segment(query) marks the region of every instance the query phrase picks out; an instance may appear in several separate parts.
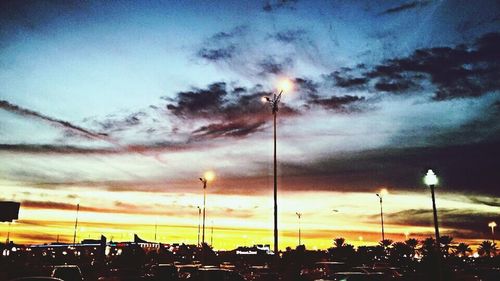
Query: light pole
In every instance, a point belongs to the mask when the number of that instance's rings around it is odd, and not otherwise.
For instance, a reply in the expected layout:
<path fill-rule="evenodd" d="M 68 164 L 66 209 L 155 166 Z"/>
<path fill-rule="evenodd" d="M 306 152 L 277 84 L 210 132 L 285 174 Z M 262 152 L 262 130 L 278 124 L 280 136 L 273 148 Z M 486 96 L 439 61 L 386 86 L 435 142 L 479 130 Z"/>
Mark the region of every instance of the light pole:
<path fill-rule="evenodd" d="M 302 245 L 301 240 L 301 220 L 300 222 L 302 215 L 302 213 L 296 212 L 296 214 L 298 218 L 298 238 L 299 244 L 298 244 L 299 246 Z"/>
<path fill-rule="evenodd" d="M 494 245 L 495 241 L 494 229 L 497 225 L 496 222 L 493 221 L 491 222 L 487 225 L 491 228 L 492 232 L 492 239 Z"/>
<path fill-rule="evenodd" d="M 76 239 L 78 223 L 79 207 L 79 203 L 77 203 L 76 214 L 74 229 L 73 246 L 77 245 L 76 244 Z"/>
<path fill-rule="evenodd" d="M 376 195 L 379 199 L 380 205 L 380 209 L 381 225 L 382 237 L 382 241 L 386 240 L 385 239 L 384 225 L 383 214 L 383 196 L 384 196 L 389 193 L 388 192 L 386 189 L 382 189 L 379 194 L 378 192 Z"/>
<path fill-rule="evenodd" d="M 6 247 L 8 247 L 8 245 L 10 242 L 10 233 L 11 223 L 9 220 L 8 225 L 8 229 L 6 243 Z"/>
<path fill-rule="evenodd" d="M 438 183 L 438 179 L 435 173 L 434 173 L 430 168 L 424 178 L 424 181 L 426 185 L 430 187 L 431 191 L 432 199 L 433 210 L 434 222 L 435 229 L 436 243 L 439 250 L 440 247 L 440 239 L 438 223 L 437 211 L 435 201 L 435 193 L 434 191 L 435 187 Z"/>
<path fill-rule="evenodd" d="M 293 87 L 289 80 L 283 80 L 281 84 L 281 89 L 278 95 L 274 94 L 272 98 L 270 97 L 264 97 L 264 100 L 270 104 L 272 110 L 273 118 L 273 126 L 274 148 L 274 164 L 273 168 L 274 178 L 274 253 L 277 257 L 279 253 L 278 236 L 278 217 L 277 212 L 278 214 L 277 199 L 277 150 L 276 146 L 277 142 L 276 124 L 277 117 L 277 113 L 279 110 L 279 104 L 282 94 L 284 90 L 289 90 Z"/>
<path fill-rule="evenodd" d="M 439 184 L 438 183 L 438 179 L 435 173 L 430 169 L 428 169 L 427 173 L 424 178 L 424 183 L 428 186 L 429 186 L 431 190 L 433 209 L 435 232 L 436 239 L 437 255 L 438 255 L 436 260 L 437 264 L 438 280 L 443 280 L 443 276 L 441 268 L 441 260 L 442 256 L 440 244 L 440 239 L 438 223 L 437 212 L 435 201 L 435 196 L 434 191 L 435 185 Z"/>
<path fill-rule="evenodd" d="M 213 236 L 214 224 L 212 219 L 211 224 L 211 239 L 210 244 L 213 249 Z"/>
<path fill-rule="evenodd" d="M 200 246 L 200 235 L 201 219 L 201 210 L 200 206 L 197 206 L 198 212 L 198 232 L 197 241 L 197 245 Z"/>
<path fill-rule="evenodd" d="M 206 209 L 206 194 L 207 182 L 211 181 L 213 180 L 215 176 L 213 172 L 209 171 L 207 173 L 206 171 L 203 178 L 199 178 L 200 180 L 203 184 L 203 218 L 202 237 L 202 244 L 206 243 L 205 242 L 205 229 Z"/>

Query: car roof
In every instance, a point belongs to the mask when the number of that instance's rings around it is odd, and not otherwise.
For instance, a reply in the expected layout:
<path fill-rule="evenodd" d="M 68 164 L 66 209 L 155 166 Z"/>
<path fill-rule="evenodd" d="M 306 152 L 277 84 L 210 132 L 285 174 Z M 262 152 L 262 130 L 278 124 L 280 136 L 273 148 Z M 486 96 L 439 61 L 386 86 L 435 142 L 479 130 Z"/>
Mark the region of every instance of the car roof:
<path fill-rule="evenodd" d="M 57 278 L 53 277 L 39 276 L 36 276 L 32 277 L 24 277 L 11 280 L 14 281 L 36 281 L 64 281 L 64 280 Z"/>

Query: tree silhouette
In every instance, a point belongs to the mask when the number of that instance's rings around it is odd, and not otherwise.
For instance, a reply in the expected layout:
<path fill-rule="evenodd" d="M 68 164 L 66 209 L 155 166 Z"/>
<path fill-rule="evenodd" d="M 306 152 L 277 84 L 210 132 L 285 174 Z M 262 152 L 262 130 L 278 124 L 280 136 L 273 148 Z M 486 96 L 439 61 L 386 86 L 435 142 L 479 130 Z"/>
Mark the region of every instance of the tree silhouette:
<path fill-rule="evenodd" d="M 417 250 L 417 245 L 418 247 L 419 242 L 418 240 L 414 238 L 409 238 L 411 239 L 407 239 L 404 243 L 411 249 L 411 253 L 412 257 L 414 256 Z"/>
<path fill-rule="evenodd" d="M 389 239 L 383 239 L 385 240 L 381 240 L 379 243 L 379 245 L 385 248 L 387 248 L 393 244 L 393 240 Z"/>
<path fill-rule="evenodd" d="M 481 256 L 485 256 L 490 257 L 496 254 L 496 243 L 490 242 L 492 241 L 486 241 L 486 240 L 482 242 L 481 243 L 478 248 L 478 252 Z"/>
<path fill-rule="evenodd" d="M 338 260 L 349 260 L 353 258 L 355 254 L 354 246 L 350 244 L 346 244 L 344 238 L 340 237 L 334 239 L 334 247 L 330 248 L 329 249 L 330 254 L 333 259 Z"/>
<path fill-rule="evenodd" d="M 389 252 L 390 252 L 391 258 L 394 258 L 399 260 L 403 259 L 407 259 L 411 258 L 413 253 L 414 253 L 414 249 L 413 249 L 407 244 L 403 242 L 396 242 L 392 244 L 392 247 Z"/>
<path fill-rule="evenodd" d="M 450 255 L 449 254 L 449 251 L 451 244 L 453 240 L 454 239 L 450 236 L 441 236 L 439 240 L 440 246 L 441 244 L 441 249 L 446 256 Z"/>
<path fill-rule="evenodd" d="M 342 248 L 344 246 L 345 242 L 345 238 L 339 237 L 337 238 L 335 238 L 334 241 L 334 246 L 337 248 Z"/>
<path fill-rule="evenodd" d="M 429 237 L 421 241 L 421 246 L 420 251 L 423 256 L 428 256 L 435 252 L 436 246 L 436 244 L 434 238 L 430 237 Z"/>
<path fill-rule="evenodd" d="M 468 244 L 464 243 L 459 243 L 455 248 L 454 252 L 453 252 L 454 254 L 459 256 L 460 257 L 467 256 L 467 252 L 468 253 L 472 252 L 472 250 Z"/>

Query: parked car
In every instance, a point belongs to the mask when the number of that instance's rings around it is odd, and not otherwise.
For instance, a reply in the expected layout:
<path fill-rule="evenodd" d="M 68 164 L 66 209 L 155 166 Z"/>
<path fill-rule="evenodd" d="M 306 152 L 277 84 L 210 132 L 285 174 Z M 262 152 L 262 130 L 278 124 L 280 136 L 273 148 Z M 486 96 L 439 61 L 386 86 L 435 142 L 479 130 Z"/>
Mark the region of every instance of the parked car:
<path fill-rule="evenodd" d="M 179 280 L 178 275 L 177 268 L 172 264 L 159 264 L 157 265 L 153 265 L 150 269 L 148 276 L 153 280 L 164 281 L 175 281 Z"/>
<path fill-rule="evenodd" d="M 61 279 L 65 281 L 83 281 L 83 277 L 80 268 L 76 265 L 59 265 L 54 267 L 52 272 L 51 277 L 53 277 Z"/>
<path fill-rule="evenodd" d="M 213 267 L 208 268 L 199 268 L 197 272 L 190 276 L 187 280 L 194 281 L 246 281 L 243 277 L 236 272 L 232 270 L 225 269 Z"/>
<path fill-rule="evenodd" d="M 151 279 L 145 277 L 140 270 L 138 270 L 134 268 L 111 268 L 98 278 L 98 281 L 136 281 L 149 280 Z"/>

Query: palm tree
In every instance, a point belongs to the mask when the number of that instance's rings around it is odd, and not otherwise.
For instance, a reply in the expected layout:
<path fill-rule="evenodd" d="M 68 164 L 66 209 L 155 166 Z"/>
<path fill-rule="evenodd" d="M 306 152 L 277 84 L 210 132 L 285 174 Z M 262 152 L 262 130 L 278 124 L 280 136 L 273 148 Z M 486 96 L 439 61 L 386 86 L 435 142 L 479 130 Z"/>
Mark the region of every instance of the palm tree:
<path fill-rule="evenodd" d="M 395 257 L 401 259 L 411 258 L 412 256 L 412 252 L 414 252 L 410 246 L 403 242 L 396 242 L 392 244 L 392 248 L 390 249 L 391 257 Z"/>
<path fill-rule="evenodd" d="M 347 260 L 352 259 L 355 253 L 354 246 L 350 244 L 345 243 L 345 239 L 341 237 L 334 239 L 334 247 L 328 249 L 332 258 L 340 260 Z"/>
<path fill-rule="evenodd" d="M 340 238 L 335 238 L 334 241 L 334 246 L 338 248 L 342 248 L 345 244 L 345 238 L 339 237 Z"/>
<path fill-rule="evenodd" d="M 409 238 L 411 239 L 407 239 L 404 243 L 411 249 L 412 258 L 414 256 L 419 242 L 418 240 L 414 238 Z"/>
<path fill-rule="evenodd" d="M 466 254 L 472 252 L 472 250 L 468 244 L 461 242 L 463 243 L 459 243 L 455 248 L 454 254 L 460 256 L 458 257 L 463 257 L 468 255 Z"/>
<path fill-rule="evenodd" d="M 490 242 L 492 241 L 486 241 L 486 240 L 482 242 L 481 243 L 478 248 L 478 252 L 481 256 L 485 256 L 490 257 L 496 253 L 496 243 Z"/>
<path fill-rule="evenodd" d="M 393 240 L 387 239 L 383 239 L 385 240 L 381 240 L 379 243 L 380 246 L 384 247 L 384 249 L 385 249 L 392 245 L 393 244 Z"/>
<path fill-rule="evenodd" d="M 439 240 L 440 245 L 442 245 L 441 249 L 447 257 L 449 254 L 450 245 L 451 245 L 453 238 L 450 236 L 441 236 Z"/>
<path fill-rule="evenodd" d="M 420 250 L 422 255 L 425 256 L 427 256 L 435 252 L 436 246 L 434 238 L 430 237 L 429 237 L 422 241 L 421 242 L 421 246 Z"/>

